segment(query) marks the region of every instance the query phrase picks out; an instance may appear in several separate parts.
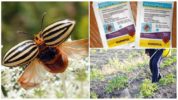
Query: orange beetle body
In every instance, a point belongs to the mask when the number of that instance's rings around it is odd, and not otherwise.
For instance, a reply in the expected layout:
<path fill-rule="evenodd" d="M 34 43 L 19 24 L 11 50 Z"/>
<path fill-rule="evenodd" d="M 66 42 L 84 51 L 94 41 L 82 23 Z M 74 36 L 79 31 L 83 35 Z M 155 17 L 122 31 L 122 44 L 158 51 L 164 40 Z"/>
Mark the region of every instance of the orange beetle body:
<path fill-rule="evenodd" d="M 47 46 L 42 38 L 40 38 L 40 32 L 35 38 L 34 40 L 37 45 L 38 45 L 39 49 L 39 53 L 37 57 L 43 64 L 48 71 L 52 73 L 61 73 L 65 71 L 68 65 L 68 58 L 66 54 L 61 50 L 60 49 L 59 47 L 53 46 Z"/>
<path fill-rule="evenodd" d="M 52 24 L 47 27 L 42 31 L 37 34 L 34 39 L 34 41 L 32 40 L 27 40 L 20 43 L 15 46 L 8 51 L 5 55 L 3 59 L 3 64 L 6 66 L 10 67 L 14 67 L 23 65 L 27 65 L 27 66 L 22 74 L 18 80 L 18 83 L 25 89 L 33 88 L 34 87 L 39 85 L 43 79 L 44 75 L 46 71 L 53 73 L 61 73 L 65 71 L 68 65 L 68 58 L 72 58 L 77 59 L 88 54 L 88 40 L 86 39 L 78 40 L 67 42 L 66 41 L 69 37 L 70 36 L 75 24 L 75 21 L 67 20 L 63 20 Z"/>

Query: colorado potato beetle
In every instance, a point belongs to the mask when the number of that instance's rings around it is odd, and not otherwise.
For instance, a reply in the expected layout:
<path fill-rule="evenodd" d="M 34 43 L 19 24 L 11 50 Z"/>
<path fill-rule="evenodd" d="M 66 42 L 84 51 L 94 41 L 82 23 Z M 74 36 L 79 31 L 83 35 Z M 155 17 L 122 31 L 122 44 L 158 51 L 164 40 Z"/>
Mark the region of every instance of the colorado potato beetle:
<path fill-rule="evenodd" d="M 34 40 L 27 40 L 20 43 L 10 49 L 5 55 L 3 59 L 3 65 L 10 67 L 14 67 L 23 65 L 27 65 L 27 66 L 21 76 L 18 80 L 18 82 L 23 88 L 28 89 L 39 85 L 41 78 L 42 74 L 47 70 L 48 72 L 55 73 L 61 73 L 65 71 L 68 65 L 68 58 L 75 58 L 87 55 L 88 51 L 88 40 L 86 39 L 71 41 L 65 42 L 70 36 L 75 25 L 75 21 L 69 20 L 63 20 L 54 23 L 50 25 L 36 35 L 35 34 Z"/>

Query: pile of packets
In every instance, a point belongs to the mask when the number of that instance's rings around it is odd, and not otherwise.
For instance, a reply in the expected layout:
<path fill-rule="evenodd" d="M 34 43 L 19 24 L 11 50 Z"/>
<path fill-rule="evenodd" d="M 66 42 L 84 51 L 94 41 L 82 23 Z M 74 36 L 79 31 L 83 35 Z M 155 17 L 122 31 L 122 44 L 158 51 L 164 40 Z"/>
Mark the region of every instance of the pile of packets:
<path fill-rule="evenodd" d="M 98 25 L 103 45 L 103 46 L 107 48 L 107 47 L 112 48 L 112 47 L 119 48 L 131 47 L 132 48 L 170 48 L 172 43 L 171 44 L 172 34 L 172 29 L 173 9 L 174 3 L 172 2 L 154 2 L 146 1 L 138 2 L 137 5 L 137 13 L 136 24 L 135 24 L 130 5 L 130 2 L 126 1 L 120 2 L 109 2 L 104 1 L 106 2 L 93 2 L 93 7 L 95 15 Z"/>

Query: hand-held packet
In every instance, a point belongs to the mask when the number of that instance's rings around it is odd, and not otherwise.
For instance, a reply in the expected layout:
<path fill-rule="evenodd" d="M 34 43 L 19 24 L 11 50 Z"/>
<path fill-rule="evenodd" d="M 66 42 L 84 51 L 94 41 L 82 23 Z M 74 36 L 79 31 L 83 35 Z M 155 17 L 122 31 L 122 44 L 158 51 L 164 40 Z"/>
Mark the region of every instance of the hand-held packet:
<path fill-rule="evenodd" d="M 173 11 L 173 2 L 160 2 L 148 1 L 144 1 L 142 2 L 138 2 L 137 17 L 136 31 L 137 35 L 137 39 L 136 44 L 137 42 L 137 47 L 146 48 L 170 48 L 171 46 L 172 27 Z"/>
<path fill-rule="evenodd" d="M 114 2 L 108 1 L 104 1 L 102 2 L 93 2 L 93 7 L 99 30 L 103 45 L 106 48 L 113 48 L 111 47 L 119 48 L 134 47 L 135 45 L 135 26 L 134 21 L 129 2 L 113 1 Z"/>

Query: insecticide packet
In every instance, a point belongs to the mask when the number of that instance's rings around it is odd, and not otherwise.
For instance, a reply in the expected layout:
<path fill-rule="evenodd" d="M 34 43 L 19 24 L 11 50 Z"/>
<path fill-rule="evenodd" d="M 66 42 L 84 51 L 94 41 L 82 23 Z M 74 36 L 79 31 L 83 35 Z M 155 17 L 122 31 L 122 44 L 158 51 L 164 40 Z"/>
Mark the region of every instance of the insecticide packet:
<path fill-rule="evenodd" d="M 138 47 L 149 48 L 167 48 L 171 47 L 171 39 L 172 25 L 173 7 L 173 2 L 156 2 L 145 1 L 141 2 L 138 2 L 137 19 L 137 29 L 136 31 L 138 39 L 137 40 L 139 41 L 136 41 Z"/>
<path fill-rule="evenodd" d="M 93 2 L 93 7 L 99 30 L 103 45 L 105 48 L 109 48 L 114 47 L 119 48 L 134 47 L 135 45 L 135 28 L 134 21 L 131 10 L 129 2 L 113 1 L 114 2 L 108 1 L 105 1 L 101 2 Z"/>

